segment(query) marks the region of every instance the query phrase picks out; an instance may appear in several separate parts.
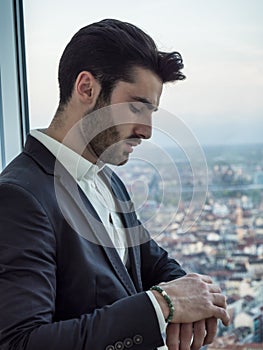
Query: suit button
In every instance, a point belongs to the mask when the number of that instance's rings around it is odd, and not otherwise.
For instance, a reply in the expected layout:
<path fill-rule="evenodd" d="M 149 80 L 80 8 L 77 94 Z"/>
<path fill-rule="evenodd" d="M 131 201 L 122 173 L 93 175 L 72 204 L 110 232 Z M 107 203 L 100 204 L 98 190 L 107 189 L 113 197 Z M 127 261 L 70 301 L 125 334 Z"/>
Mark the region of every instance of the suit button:
<path fill-rule="evenodd" d="M 107 350 L 115 350 L 114 346 L 113 345 L 109 345 L 104 349 Z"/>
<path fill-rule="evenodd" d="M 140 335 L 135 335 L 133 338 L 134 343 L 137 345 L 141 344 L 143 341 L 143 337 Z"/>
<path fill-rule="evenodd" d="M 118 350 L 123 350 L 124 348 L 124 344 L 120 341 L 119 341 L 115 343 L 115 349 Z"/>
<path fill-rule="evenodd" d="M 131 338 L 126 338 L 124 341 L 124 346 L 127 348 L 131 348 L 133 346 L 133 342 Z"/>

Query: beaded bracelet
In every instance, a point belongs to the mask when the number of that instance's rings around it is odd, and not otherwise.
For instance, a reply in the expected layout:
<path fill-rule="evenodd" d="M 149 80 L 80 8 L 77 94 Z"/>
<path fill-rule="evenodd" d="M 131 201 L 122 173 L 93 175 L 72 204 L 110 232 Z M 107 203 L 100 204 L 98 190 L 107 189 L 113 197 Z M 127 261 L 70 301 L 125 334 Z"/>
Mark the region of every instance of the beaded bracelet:
<path fill-rule="evenodd" d="M 169 308 L 169 314 L 167 318 L 167 319 L 164 320 L 168 323 L 172 320 L 174 313 L 174 307 L 170 298 L 166 292 L 160 286 L 156 286 L 156 285 L 152 287 L 151 286 L 150 290 L 155 290 L 161 294 L 165 300 Z"/>

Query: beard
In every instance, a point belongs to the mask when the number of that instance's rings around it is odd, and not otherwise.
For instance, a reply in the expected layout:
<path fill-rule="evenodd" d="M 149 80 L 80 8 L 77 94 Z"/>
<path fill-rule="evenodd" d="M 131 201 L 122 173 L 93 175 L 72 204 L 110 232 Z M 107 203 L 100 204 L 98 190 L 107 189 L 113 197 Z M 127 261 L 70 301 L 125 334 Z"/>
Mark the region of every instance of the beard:
<path fill-rule="evenodd" d="M 128 153 L 121 150 L 121 146 L 123 142 L 120 137 L 120 134 L 116 126 L 112 126 L 95 136 L 90 142 L 90 146 L 97 156 L 102 162 L 107 163 L 114 165 L 121 165 L 125 164 L 128 160 Z"/>
<path fill-rule="evenodd" d="M 82 133 L 86 141 L 86 147 L 87 151 L 92 151 L 95 155 L 98 161 L 100 161 L 114 165 L 124 165 L 128 160 L 129 153 L 122 150 L 122 145 L 125 140 L 121 138 L 117 125 L 114 125 L 110 100 L 100 95 L 93 110 L 86 113 L 82 120 Z"/>

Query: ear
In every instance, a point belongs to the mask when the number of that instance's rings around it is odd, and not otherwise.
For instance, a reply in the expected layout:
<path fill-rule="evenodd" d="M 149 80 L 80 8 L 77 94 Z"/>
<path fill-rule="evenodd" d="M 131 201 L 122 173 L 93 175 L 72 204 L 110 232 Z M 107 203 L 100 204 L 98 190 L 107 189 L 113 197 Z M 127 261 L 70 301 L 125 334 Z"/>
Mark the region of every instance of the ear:
<path fill-rule="evenodd" d="M 79 73 L 75 82 L 75 90 L 77 95 L 80 102 L 84 104 L 88 104 L 91 107 L 95 106 L 96 101 L 101 89 L 101 87 L 99 83 L 90 72 L 86 71 L 83 71 Z"/>

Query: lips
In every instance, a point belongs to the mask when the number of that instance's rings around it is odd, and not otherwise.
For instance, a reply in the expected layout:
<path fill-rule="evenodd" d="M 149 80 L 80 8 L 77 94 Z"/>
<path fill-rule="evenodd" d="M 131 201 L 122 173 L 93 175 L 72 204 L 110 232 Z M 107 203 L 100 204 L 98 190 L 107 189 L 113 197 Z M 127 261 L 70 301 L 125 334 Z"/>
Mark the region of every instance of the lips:
<path fill-rule="evenodd" d="M 135 147 L 137 146 L 142 142 L 138 141 L 134 142 L 136 141 L 126 141 L 126 143 L 132 147 Z"/>
<path fill-rule="evenodd" d="M 134 147 L 138 146 L 141 142 L 141 140 L 139 139 L 134 140 L 128 139 L 130 140 L 126 140 L 125 143 L 127 146 L 127 150 L 129 153 L 133 152 L 133 147 Z"/>

